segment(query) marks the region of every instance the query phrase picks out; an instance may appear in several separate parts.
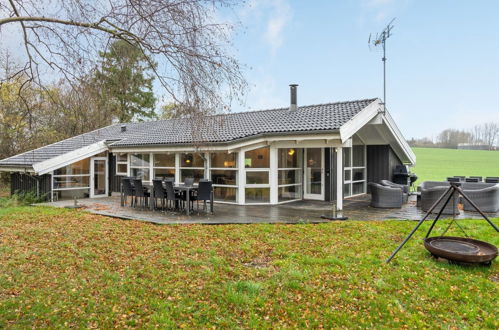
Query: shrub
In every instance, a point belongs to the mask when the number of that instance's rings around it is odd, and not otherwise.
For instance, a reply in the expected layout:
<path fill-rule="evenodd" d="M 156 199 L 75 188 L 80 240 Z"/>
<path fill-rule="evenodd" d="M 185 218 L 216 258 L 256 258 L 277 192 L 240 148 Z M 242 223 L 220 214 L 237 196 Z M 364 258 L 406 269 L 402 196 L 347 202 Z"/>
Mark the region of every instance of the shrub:
<path fill-rule="evenodd" d="M 39 196 L 34 192 L 31 191 L 27 192 L 17 192 L 9 198 L 0 198 L 0 207 L 9 207 L 22 206 L 29 205 L 46 201 L 46 194 Z"/>

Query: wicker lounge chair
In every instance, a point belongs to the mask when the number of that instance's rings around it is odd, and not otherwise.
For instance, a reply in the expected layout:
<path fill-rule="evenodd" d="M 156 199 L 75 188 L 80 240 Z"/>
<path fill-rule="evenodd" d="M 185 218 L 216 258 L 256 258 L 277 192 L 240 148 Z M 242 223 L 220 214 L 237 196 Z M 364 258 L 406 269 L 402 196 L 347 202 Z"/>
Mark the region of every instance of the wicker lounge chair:
<path fill-rule="evenodd" d="M 426 181 L 420 185 L 421 197 L 421 207 L 424 212 L 428 211 L 449 187 L 450 183 L 448 182 Z M 459 211 L 457 206 L 459 202 L 459 196 L 455 195 L 457 196 L 451 198 L 451 199 L 441 214 L 453 214 L 453 212 L 458 215 Z M 446 196 L 437 206 L 433 211 L 433 213 L 438 213 L 444 204 L 448 196 Z"/>
<path fill-rule="evenodd" d="M 382 180 L 381 179 L 380 184 L 386 186 L 390 186 L 400 188 L 404 191 L 403 192 L 407 194 L 409 191 L 409 187 L 408 185 L 398 184 L 388 180 Z"/>
<path fill-rule="evenodd" d="M 377 208 L 401 208 L 404 202 L 404 194 L 402 188 L 397 187 L 385 186 L 372 182 L 368 184 L 370 188 L 371 194 L 371 206 Z"/>
<path fill-rule="evenodd" d="M 386 186 L 403 189 L 402 190 L 404 194 L 404 202 L 405 204 L 408 200 L 409 191 L 409 187 L 408 185 L 398 184 L 388 180 L 381 180 L 380 183 L 381 185 Z"/>
<path fill-rule="evenodd" d="M 462 188 L 464 192 L 478 207 L 481 211 L 486 212 L 495 212 L 499 211 L 499 184 L 489 183 L 477 183 L 475 184 L 465 184 Z M 470 203 L 463 199 L 464 210 L 469 211 L 476 211 L 474 207 Z"/>

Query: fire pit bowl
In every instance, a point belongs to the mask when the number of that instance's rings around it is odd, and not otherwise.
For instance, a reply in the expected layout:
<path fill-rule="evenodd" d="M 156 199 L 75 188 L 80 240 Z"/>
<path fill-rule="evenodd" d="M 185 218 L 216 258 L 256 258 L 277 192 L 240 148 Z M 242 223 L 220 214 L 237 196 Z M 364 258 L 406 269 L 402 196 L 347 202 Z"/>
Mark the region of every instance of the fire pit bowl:
<path fill-rule="evenodd" d="M 441 237 L 429 237 L 424 240 L 424 246 L 432 255 L 452 261 L 468 263 L 490 263 L 498 256 L 498 248 L 489 243 L 469 238 L 446 236 Z"/>

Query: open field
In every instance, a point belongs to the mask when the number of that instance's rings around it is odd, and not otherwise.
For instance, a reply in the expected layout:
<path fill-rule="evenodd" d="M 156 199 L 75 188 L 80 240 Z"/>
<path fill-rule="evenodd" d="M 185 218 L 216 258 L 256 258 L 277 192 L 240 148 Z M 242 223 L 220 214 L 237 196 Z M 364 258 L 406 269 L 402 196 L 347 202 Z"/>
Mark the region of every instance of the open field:
<path fill-rule="evenodd" d="M 441 181 L 450 176 L 460 175 L 467 176 L 492 176 L 499 177 L 499 151 L 466 150 L 431 148 L 413 148 L 417 158 L 417 165 L 411 170 L 419 176 L 418 183 L 429 180 Z"/>
<path fill-rule="evenodd" d="M 206 226 L 201 225 L 161 226 L 134 221 L 117 220 L 77 211 L 43 207 L 0 208 L 0 327 L 121 327 L 125 326 L 198 327 L 322 327 L 453 327 L 498 328 L 497 305 L 499 270 L 497 262 L 491 267 L 464 267 L 433 261 L 420 242 L 424 231 L 420 230 L 390 265 L 383 262 L 416 223 L 405 221 L 363 222 L 339 222 L 316 225 L 240 225 Z M 467 220 L 462 225 L 473 235 L 499 245 L 499 238 L 485 222 Z"/>

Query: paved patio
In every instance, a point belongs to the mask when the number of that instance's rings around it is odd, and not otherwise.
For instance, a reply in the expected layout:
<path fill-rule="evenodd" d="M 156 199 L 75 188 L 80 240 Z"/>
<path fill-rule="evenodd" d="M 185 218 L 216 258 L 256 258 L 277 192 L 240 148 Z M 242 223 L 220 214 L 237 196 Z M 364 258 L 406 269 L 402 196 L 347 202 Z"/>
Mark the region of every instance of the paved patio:
<path fill-rule="evenodd" d="M 323 201 L 301 201 L 274 206 L 257 205 L 253 206 L 244 206 L 215 203 L 214 208 L 214 214 L 207 214 L 202 211 L 198 214 L 196 210 L 189 216 L 179 212 L 167 212 L 140 210 L 129 207 L 121 207 L 119 196 L 111 196 L 113 197 L 78 200 L 79 205 L 87 211 L 92 213 L 125 219 L 146 221 L 161 224 L 234 224 L 257 223 L 318 223 L 330 221 L 319 218 L 323 215 L 331 215 L 331 204 Z M 409 220 L 420 220 L 424 214 L 416 205 L 415 196 L 411 196 L 409 202 L 400 209 L 377 209 L 369 206 L 370 195 L 366 195 L 349 199 L 345 201 L 343 214 L 351 220 L 388 220 L 392 219 Z M 43 204 L 58 207 L 70 206 L 75 203 L 71 200 L 48 203 Z M 479 213 L 461 211 L 461 214 L 456 218 L 480 218 Z M 487 214 L 493 217 L 499 217 L 499 212 L 495 214 Z"/>

